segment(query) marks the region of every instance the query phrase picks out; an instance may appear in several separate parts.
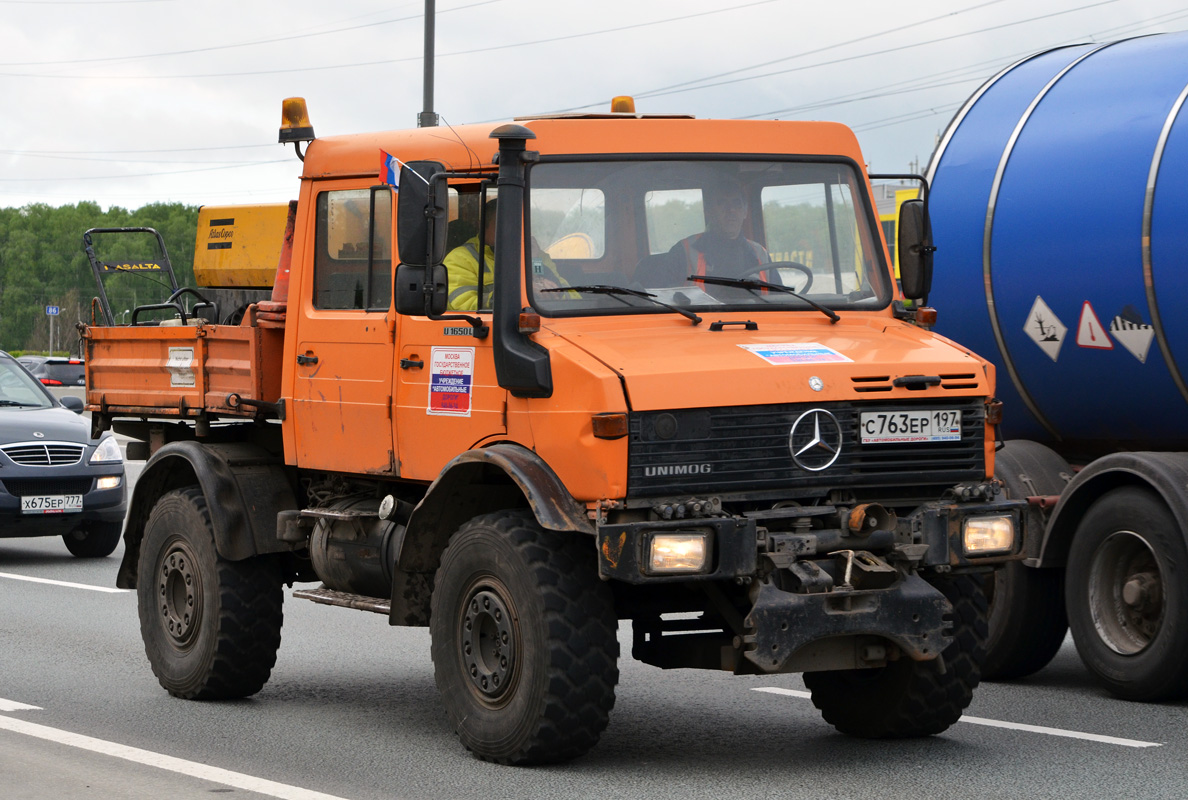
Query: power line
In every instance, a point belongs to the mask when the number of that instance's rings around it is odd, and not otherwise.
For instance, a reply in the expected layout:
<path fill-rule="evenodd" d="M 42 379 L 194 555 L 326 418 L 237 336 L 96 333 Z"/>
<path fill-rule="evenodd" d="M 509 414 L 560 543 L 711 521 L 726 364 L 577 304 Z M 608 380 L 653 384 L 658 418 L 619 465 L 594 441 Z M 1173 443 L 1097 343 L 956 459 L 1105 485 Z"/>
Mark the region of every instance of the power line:
<path fill-rule="evenodd" d="M 196 48 L 185 50 L 135 55 L 111 56 L 107 57 L 39 62 L 14 62 L 0 63 L 0 67 L 47 66 L 68 65 L 120 61 L 125 62 L 146 59 L 208 52 L 254 46 L 335 34 L 407 21 L 423 19 L 423 13 L 409 16 L 329 30 L 323 30 L 245 42 Z M 437 14 L 443 14 L 498 2 L 503 0 L 481 0 L 472 4 L 440 10 Z"/>
<path fill-rule="evenodd" d="M 422 55 L 398 58 L 313 67 L 301 66 L 278 69 L 213 73 L 119 76 L 73 75 L 22 73 L 0 73 L 4 77 L 83 80 L 141 80 L 156 79 L 161 80 L 236 77 L 323 71 L 378 66 L 421 61 Z M 646 22 L 574 34 L 569 34 L 521 42 L 495 45 L 459 51 L 435 54 L 437 59 L 483 53 L 558 42 L 659 25 L 695 18 L 730 12 L 785 0 L 755 0 L 744 4 Z M 22 66 L 20 64 L 0 64 L 0 67 Z M 64 64 L 77 62 L 44 62 L 48 64 Z M 485 0 L 481 5 L 500 0 Z M 95 59 L 100 60 L 120 60 L 116 59 Z M 991 0 L 998 3 L 1004 0 Z M 201 52 L 196 50 L 183 52 Z"/>
<path fill-rule="evenodd" d="M 0 177 L 0 183 L 33 182 L 51 182 L 67 180 L 73 181 L 86 180 L 120 180 L 130 178 L 149 177 L 173 175 L 241 168 L 247 166 L 259 166 L 280 163 L 287 163 L 291 159 L 278 159 L 276 160 L 255 162 L 248 164 L 241 164 L 182 170 L 118 175 L 94 176 L 81 176 L 73 175 L 66 177 L 40 178 L 20 178 Z"/>

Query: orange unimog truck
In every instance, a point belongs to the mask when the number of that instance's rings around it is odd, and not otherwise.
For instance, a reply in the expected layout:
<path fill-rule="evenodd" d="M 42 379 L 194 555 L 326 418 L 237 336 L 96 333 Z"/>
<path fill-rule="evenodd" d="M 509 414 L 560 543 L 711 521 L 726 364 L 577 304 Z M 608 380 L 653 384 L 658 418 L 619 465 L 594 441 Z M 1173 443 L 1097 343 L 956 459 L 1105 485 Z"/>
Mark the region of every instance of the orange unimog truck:
<path fill-rule="evenodd" d="M 911 310 L 892 275 L 858 144 L 840 124 L 652 117 L 624 111 L 316 139 L 297 99 L 286 101 L 281 141 L 294 143 L 305 164 L 273 295 L 230 324 L 186 313 L 186 303 L 204 301 L 201 287 L 173 297 L 175 318 L 87 328 L 87 402 L 96 427 L 134 436 L 130 456 L 148 458 L 131 500 L 118 586 L 136 589 L 148 661 L 163 687 L 178 697 L 200 699 L 250 696 L 267 682 L 281 637 L 283 585 L 314 583 L 292 596 L 386 615 L 392 625 L 428 626 L 440 699 L 464 745 L 481 759 L 517 765 L 576 758 L 597 743 L 614 703 L 621 619 L 631 621 L 631 655 L 659 668 L 704 668 L 756 676 L 801 672 L 815 704 L 838 730 L 861 737 L 907 737 L 940 733 L 959 718 L 977 684 L 986 626 L 985 573 L 1021 556 L 1021 503 L 1005 500 L 992 476 L 999 405 L 989 363 L 927 329 L 928 310 Z M 900 235 L 905 297 L 926 297 L 929 272 L 926 214 L 918 201 L 906 204 Z M 469 286 L 475 310 L 451 310 L 465 277 L 442 262 L 469 241 L 472 265 L 488 213 L 494 214 L 493 283 Z M 199 230 L 199 248 L 228 241 Z"/>

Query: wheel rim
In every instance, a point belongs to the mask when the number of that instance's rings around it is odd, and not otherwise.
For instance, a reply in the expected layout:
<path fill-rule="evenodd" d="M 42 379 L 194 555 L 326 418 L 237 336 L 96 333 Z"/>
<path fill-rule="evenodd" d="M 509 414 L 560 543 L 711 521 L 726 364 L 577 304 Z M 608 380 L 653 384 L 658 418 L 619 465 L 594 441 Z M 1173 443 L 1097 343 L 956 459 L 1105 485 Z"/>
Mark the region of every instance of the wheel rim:
<path fill-rule="evenodd" d="M 1089 607 L 1095 627 L 1102 642 L 1115 652 L 1124 655 L 1134 655 L 1144 650 L 1157 637 L 1164 613 L 1162 575 L 1153 549 L 1143 537 L 1131 531 L 1117 531 L 1105 539 L 1094 554 L 1088 582 Z"/>
<path fill-rule="evenodd" d="M 162 625 L 171 644 L 178 650 L 187 650 L 192 646 L 201 626 L 203 592 L 196 559 L 192 550 L 187 543 L 181 540 L 174 540 L 167 544 L 160 562 L 157 576 L 158 604 Z"/>
<path fill-rule="evenodd" d="M 514 607 L 509 601 L 506 586 L 493 578 L 483 578 L 466 593 L 467 600 L 461 614 L 458 639 L 459 655 L 473 691 L 484 704 L 493 707 L 501 706 L 509 697 L 518 676 L 517 663 L 519 633 Z"/>

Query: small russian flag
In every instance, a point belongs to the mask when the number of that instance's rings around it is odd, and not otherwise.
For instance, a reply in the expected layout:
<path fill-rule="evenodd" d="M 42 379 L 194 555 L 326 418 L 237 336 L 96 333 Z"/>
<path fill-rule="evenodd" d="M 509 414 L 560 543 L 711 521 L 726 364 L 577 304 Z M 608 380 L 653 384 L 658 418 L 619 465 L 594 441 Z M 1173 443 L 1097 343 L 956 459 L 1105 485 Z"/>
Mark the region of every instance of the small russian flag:
<path fill-rule="evenodd" d="M 398 190 L 398 179 L 400 166 L 401 162 L 394 156 L 381 149 L 381 165 L 379 173 L 381 182 L 391 185 L 394 189 Z"/>

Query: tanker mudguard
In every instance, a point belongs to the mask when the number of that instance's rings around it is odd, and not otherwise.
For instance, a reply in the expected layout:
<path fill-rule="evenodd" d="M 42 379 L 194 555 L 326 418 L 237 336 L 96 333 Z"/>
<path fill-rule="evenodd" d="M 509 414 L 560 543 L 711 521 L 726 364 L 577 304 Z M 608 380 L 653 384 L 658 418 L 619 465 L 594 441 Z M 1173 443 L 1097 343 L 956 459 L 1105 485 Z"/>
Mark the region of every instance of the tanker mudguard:
<path fill-rule="evenodd" d="M 1150 487 L 1160 495 L 1177 521 L 1180 531 L 1188 530 L 1188 453 L 1119 452 L 1095 460 L 1074 478 L 1062 494 L 1045 535 L 1037 567 L 1064 566 L 1067 560 L 1070 545 L 1078 525 L 1093 501 L 1113 488 L 1126 485 Z"/>
<path fill-rule="evenodd" d="M 132 589 L 136 587 L 140 544 L 148 518 L 158 499 L 168 491 L 196 484 L 202 489 L 209 508 L 217 552 L 224 559 L 236 561 L 260 554 L 289 551 L 293 546 L 276 538 L 276 519 L 279 512 L 299 508 L 291 483 L 280 459 L 257 445 L 246 443 L 203 444 L 192 440 L 165 444 L 150 458 L 137 482 L 130 505 L 124 536 L 125 552 L 115 583 L 119 588 Z"/>
<path fill-rule="evenodd" d="M 433 571 L 450 535 L 466 521 L 480 514 L 518 506 L 528 506 L 542 526 L 550 530 L 594 534 L 595 530 L 584 509 L 572 496 L 552 469 L 535 453 L 519 445 L 503 443 L 464 452 L 449 462 L 410 515 L 406 534 L 397 557 L 397 564 L 401 569 L 416 572 Z"/>

